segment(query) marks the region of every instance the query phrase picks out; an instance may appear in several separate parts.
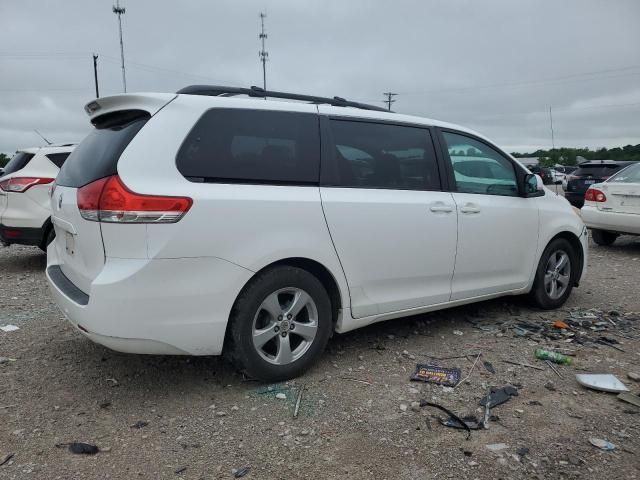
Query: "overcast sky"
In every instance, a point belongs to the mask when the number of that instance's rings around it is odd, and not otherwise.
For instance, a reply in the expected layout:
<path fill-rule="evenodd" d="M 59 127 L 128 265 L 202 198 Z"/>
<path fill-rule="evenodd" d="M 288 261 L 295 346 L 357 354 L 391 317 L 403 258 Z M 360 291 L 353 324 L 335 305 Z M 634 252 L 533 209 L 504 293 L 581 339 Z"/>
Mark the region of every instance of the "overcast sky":
<path fill-rule="evenodd" d="M 551 147 L 548 106 L 552 106 L 556 146 L 615 146 L 640 143 L 640 0 L 321 0 L 275 0 L 271 1 L 203 0 L 164 1 L 122 0 L 128 91 L 175 91 L 188 84 L 203 83 L 244 86 L 261 85 L 262 75 L 258 57 L 259 11 L 267 11 L 268 88 L 302 93 L 342 97 L 382 105 L 384 91 L 398 92 L 394 110 L 454 122 L 476 129 L 510 151 L 524 151 Z M 43 144 L 33 128 L 55 142 L 80 141 L 91 128 L 82 107 L 95 96 L 91 52 L 99 54 L 100 95 L 112 95 L 122 92 L 117 22 L 110 0 L 0 0 L 0 152 L 13 152 L 18 148 Z"/>

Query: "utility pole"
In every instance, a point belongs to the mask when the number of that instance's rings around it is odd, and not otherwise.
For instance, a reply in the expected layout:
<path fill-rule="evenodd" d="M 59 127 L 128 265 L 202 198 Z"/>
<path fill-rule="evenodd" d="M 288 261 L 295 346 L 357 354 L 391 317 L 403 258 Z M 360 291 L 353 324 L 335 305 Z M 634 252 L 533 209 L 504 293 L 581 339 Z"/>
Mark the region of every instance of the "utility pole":
<path fill-rule="evenodd" d="M 120 0 L 116 0 L 116 4 L 113 8 L 113 12 L 117 15 L 118 19 L 119 31 L 120 44 L 121 62 L 122 76 L 123 90 L 125 94 L 127 92 L 125 67 L 124 54 L 123 40 L 122 29 L 121 17 L 126 11 L 124 7 L 120 7 Z"/>
<path fill-rule="evenodd" d="M 552 108 L 553 107 L 549 106 L 549 111 L 550 125 L 551 137 L 552 145 L 552 149 L 555 149 L 554 133 L 553 124 L 552 112 Z"/>
<path fill-rule="evenodd" d="M 94 76 L 95 90 L 96 98 L 99 98 L 98 73 L 97 75 L 97 63 L 98 55 L 94 54 L 93 55 L 93 62 Z"/>
<path fill-rule="evenodd" d="M 388 107 L 388 111 L 391 111 L 391 106 L 396 100 L 392 98 L 397 95 L 397 93 L 387 92 L 386 91 L 383 95 L 387 96 L 387 100 L 384 100 L 383 103 L 386 103 Z"/>
<path fill-rule="evenodd" d="M 259 39 L 261 40 L 261 44 L 262 48 L 259 53 L 259 57 L 262 64 L 263 74 L 263 88 L 266 92 L 266 62 L 268 58 L 268 53 L 265 49 L 265 42 L 267 35 L 265 31 L 264 20 L 266 17 L 265 13 L 261 12 L 259 16 L 260 16 L 261 26 L 261 31 L 259 35 Z"/>

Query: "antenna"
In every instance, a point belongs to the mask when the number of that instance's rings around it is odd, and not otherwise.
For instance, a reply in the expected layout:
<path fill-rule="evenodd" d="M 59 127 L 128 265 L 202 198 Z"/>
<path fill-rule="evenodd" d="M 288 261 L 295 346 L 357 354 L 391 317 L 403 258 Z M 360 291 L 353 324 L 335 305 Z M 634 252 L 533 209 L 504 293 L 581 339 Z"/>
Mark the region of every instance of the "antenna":
<path fill-rule="evenodd" d="M 93 60 L 94 77 L 95 89 L 96 98 L 99 98 L 99 89 L 98 82 L 97 65 L 98 55 L 96 54 L 92 54 Z"/>
<path fill-rule="evenodd" d="M 117 15 L 118 19 L 119 31 L 120 46 L 121 60 L 122 78 L 123 88 L 124 93 L 127 93 L 125 67 L 123 42 L 122 27 L 121 16 L 125 13 L 126 9 L 124 7 L 120 7 L 120 0 L 116 0 L 116 4 L 113 8 L 113 12 Z"/>
<path fill-rule="evenodd" d="M 261 11 L 260 15 L 261 27 L 261 31 L 258 36 L 261 41 L 262 50 L 259 53 L 259 57 L 262 64 L 263 74 L 263 88 L 266 92 L 267 87 L 266 86 L 266 62 L 268 58 L 268 53 L 265 49 L 265 41 L 267 37 L 265 30 L 264 20 L 266 17 L 266 13 L 262 12 Z"/>
<path fill-rule="evenodd" d="M 383 103 L 386 103 L 388 107 L 388 111 L 391 111 L 391 106 L 396 100 L 392 98 L 397 95 L 397 93 L 389 92 L 385 92 L 383 95 L 387 96 L 387 100 L 384 100 Z"/>
<path fill-rule="evenodd" d="M 39 132 L 35 129 L 34 128 L 34 132 L 44 140 L 47 144 L 47 145 L 51 145 L 53 143 L 48 140 Z"/>
<path fill-rule="evenodd" d="M 549 106 L 549 111 L 550 125 L 551 137 L 552 145 L 552 149 L 555 149 L 554 132 L 553 125 L 552 108 L 553 107 Z"/>

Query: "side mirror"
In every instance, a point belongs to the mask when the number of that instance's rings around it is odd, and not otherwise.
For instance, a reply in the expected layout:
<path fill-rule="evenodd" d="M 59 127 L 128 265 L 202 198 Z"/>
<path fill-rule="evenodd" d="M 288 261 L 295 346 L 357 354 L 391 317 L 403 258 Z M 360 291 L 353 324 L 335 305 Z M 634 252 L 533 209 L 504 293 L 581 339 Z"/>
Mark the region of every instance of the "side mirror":
<path fill-rule="evenodd" d="M 524 178 L 524 192 L 526 197 L 536 197 L 544 195 L 544 184 L 542 179 L 539 175 L 535 174 L 526 174 Z"/>

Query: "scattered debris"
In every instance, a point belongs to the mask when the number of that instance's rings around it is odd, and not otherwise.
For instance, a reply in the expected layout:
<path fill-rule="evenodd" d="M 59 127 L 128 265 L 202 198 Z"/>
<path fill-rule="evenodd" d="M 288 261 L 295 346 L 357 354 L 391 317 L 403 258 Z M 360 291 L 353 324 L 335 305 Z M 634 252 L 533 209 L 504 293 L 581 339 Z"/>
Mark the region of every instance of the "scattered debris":
<path fill-rule="evenodd" d="M 491 363 L 485 360 L 484 359 L 483 364 L 486 370 L 493 374 L 497 373 L 496 372 L 495 369 Z"/>
<path fill-rule="evenodd" d="M 572 363 L 572 358 L 563 354 L 543 349 L 535 349 L 535 358 L 542 360 L 551 361 L 559 364 L 568 365 Z"/>
<path fill-rule="evenodd" d="M 0 466 L 2 466 L 9 462 L 15 455 L 15 453 L 10 453 L 6 455 L 5 456 L 0 462 Z"/>
<path fill-rule="evenodd" d="M 481 399 L 479 403 L 481 406 L 485 406 L 489 403 L 489 408 L 493 408 L 506 402 L 513 396 L 519 396 L 517 389 L 512 386 L 508 385 L 502 388 L 491 387 L 490 393 Z"/>
<path fill-rule="evenodd" d="M 415 373 L 411 376 L 411 380 L 416 381 L 420 381 L 442 385 L 451 387 L 455 386 L 460 382 L 461 370 L 457 368 L 449 368 L 431 365 L 421 364 L 417 364 Z"/>
<path fill-rule="evenodd" d="M 372 385 L 372 383 L 368 381 L 363 380 L 350 377 L 337 377 L 340 378 L 340 379 L 350 381 L 367 385 Z"/>
<path fill-rule="evenodd" d="M 463 335 L 463 332 L 459 330 L 454 330 L 453 333 L 454 335 L 461 336 Z"/>
<path fill-rule="evenodd" d="M 458 419 L 451 416 L 445 420 L 443 419 L 440 420 L 441 424 L 447 427 L 459 429 L 464 429 L 479 430 L 484 428 L 484 424 L 481 420 L 480 422 L 477 417 L 473 415 L 467 415 Z M 463 423 L 459 422 L 460 419 Z"/>
<path fill-rule="evenodd" d="M 456 387 L 468 380 L 473 372 L 478 361 L 481 355 L 481 353 L 479 353 L 476 358 L 472 365 L 471 370 L 470 370 L 468 375 L 457 384 L 454 386 Z"/>
<path fill-rule="evenodd" d="M 10 408 L 15 407 L 18 405 L 16 404 L 10 404 L 12 405 L 0 406 L 0 410 L 2 409 L 6 409 Z"/>
<path fill-rule="evenodd" d="M 640 383 L 640 374 L 638 373 L 632 372 L 628 372 L 627 375 L 628 378 L 635 381 L 639 381 Z"/>
<path fill-rule="evenodd" d="M 130 426 L 130 428 L 139 429 L 146 427 L 148 424 L 148 422 L 139 420 L 137 422 Z"/>
<path fill-rule="evenodd" d="M 305 389 L 305 385 L 303 383 L 300 388 L 296 401 L 293 416 L 295 418 L 297 418 L 299 411 L 300 406 L 303 393 Z"/>
<path fill-rule="evenodd" d="M 249 472 L 251 468 L 247 466 L 248 467 L 244 467 L 237 469 L 232 469 L 232 474 L 233 474 L 235 478 L 241 478 L 247 475 Z"/>
<path fill-rule="evenodd" d="M 467 432 L 467 440 L 469 440 L 471 435 L 471 430 L 469 426 L 459 417 L 455 414 L 446 408 L 440 405 L 424 400 L 420 401 L 420 407 L 429 406 L 439 409 L 449 415 L 453 419 L 459 423 Z"/>
<path fill-rule="evenodd" d="M 180 474 L 186 471 L 188 467 L 184 466 L 184 467 L 179 468 L 173 472 L 176 474 Z"/>
<path fill-rule="evenodd" d="M 609 451 L 610 450 L 614 450 L 616 447 L 616 445 L 608 441 L 602 439 L 594 438 L 590 438 L 589 441 L 592 445 L 600 449 Z"/>
<path fill-rule="evenodd" d="M 406 412 L 408 407 L 406 404 L 400 404 L 399 408 L 402 412 Z"/>
<path fill-rule="evenodd" d="M 556 388 L 553 382 L 547 382 L 544 386 L 547 390 L 552 391 L 556 391 Z"/>
<path fill-rule="evenodd" d="M 529 448 L 525 447 L 520 447 L 516 449 L 516 454 L 520 456 L 521 458 L 525 456 L 530 452 Z"/>
<path fill-rule="evenodd" d="M 119 384 L 119 382 L 114 378 L 106 378 L 106 381 L 111 382 L 113 387 L 118 386 Z"/>
<path fill-rule="evenodd" d="M 568 329 L 569 327 L 569 325 L 563 321 L 561 320 L 557 320 L 552 324 L 553 328 L 562 329 Z"/>
<path fill-rule="evenodd" d="M 280 392 L 275 395 L 275 396 L 277 399 L 286 400 L 287 398 L 286 394 L 282 392 Z"/>
<path fill-rule="evenodd" d="M 17 359 L 5 357 L 0 357 L 0 365 L 11 362 L 15 362 L 16 360 Z"/>
<path fill-rule="evenodd" d="M 96 446 L 91 444 L 79 442 L 73 442 L 69 443 L 61 443 L 54 445 L 58 448 L 67 447 L 70 452 L 76 454 L 80 454 L 93 455 L 99 453 L 99 448 Z"/>
<path fill-rule="evenodd" d="M 1 330 L 5 332 L 10 332 L 18 330 L 20 328 L 14 325 L 8 324 L 9 325 L 1 326 L 0 329 Z"/>
<path fill-rule="evenodd" d="M 601 391 L 617 393 L 629 391 L 628 389 L 618 378 L 611 374 L 577 374 L 576 379 L 580 384 L 588 388 Z"/>
<path fill-rule="evenodd" d="M 497 452 L 508 448 L 508 445 L 504 443 L 498 443 L 494 444 L 489 444 L 484 446 L 491 451 Z"/>
<path fill-rule="evenodd" d="M 549 360 L 546 360 L 545 362 L 554 372 L 558 377 L 563 378 L 561 374 L 559 372 L 553 365 Z"/>
<path fill-rule="evenodd" d="M 516 362 L 508 360 L 501 360 L 505 363 L 511 364 L 514 365 L 521 366 L 534 369 L 540 370 L 544 370 L 544 368 L 537 366 L 525 363 L 520 362 Z"/>
<path fill-rule="evenodd" d="M 640 407 L 640 397 L 636 395 L 626 392 L 621 392 L 617 397 L 619 400 L 624 401 L 638 407 Z M 633 412 L 636 413 L 638 412 Z"/>

